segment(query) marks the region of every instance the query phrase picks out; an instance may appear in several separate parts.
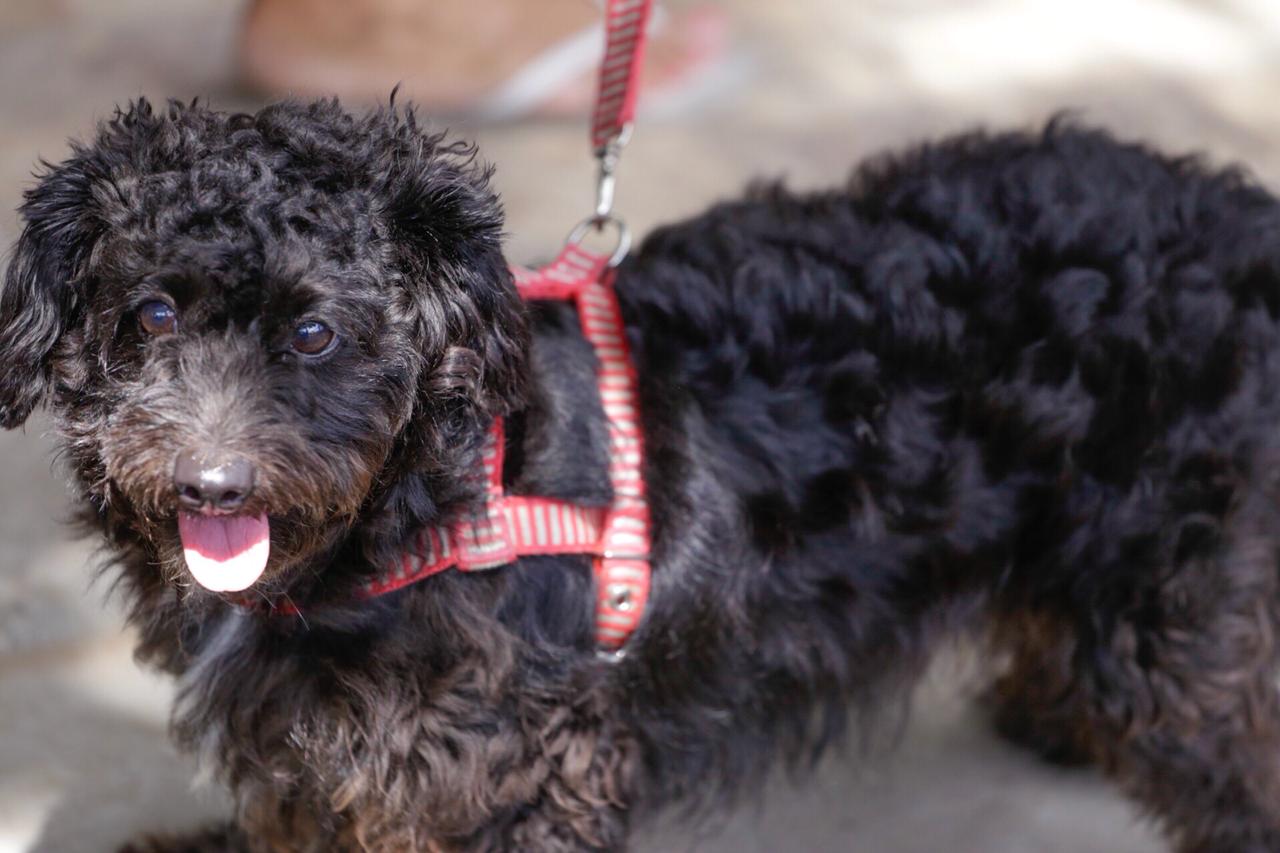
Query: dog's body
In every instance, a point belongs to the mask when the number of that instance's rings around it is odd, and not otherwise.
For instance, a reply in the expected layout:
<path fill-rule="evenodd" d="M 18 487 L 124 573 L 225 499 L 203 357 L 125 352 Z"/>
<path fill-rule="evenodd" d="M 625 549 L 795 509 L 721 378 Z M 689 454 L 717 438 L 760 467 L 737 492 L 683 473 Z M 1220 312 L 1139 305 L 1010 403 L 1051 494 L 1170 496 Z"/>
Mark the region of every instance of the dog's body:
<path fill-rule="evenodd" d="M 870 709 L 899 697 L 942 634 L 972 627 L 1014 660 L 997 688 L 1005 728 L 1050 752 L 1096 760 L 1157 816 L 1182 851 L 1280 851 L 1280 716 L 1275 685 L 1280 494 L 1280 204 L 1242 179 L 1062 126 L 1036 136 L 965 137 L 862 169 L 847 190 L 802 198 L 772 188 L 651 236 L 616 281 L 639 373 L 654 528 L 653 597 L 620 662 L 593 652 L 591 575 L 585 558 L 538 556 L 488 573 L 445 573 L 372 601 L 351 594 L 415 530 L 474 504 L 476 453 L 491 417 L 509 418 L 509 490 L 601 505 L 610 500 L 603 414 L 594 388 L 592 357 L 567 307 L 518 303 L 498 247 L 499 207 L 470 162 L 389 110 L 355 121 L 329 103 L 230 118 L 197 108 L 132 109 L 29 193 L 24 231 L 0 305 L 0 420 L 12 427 L 49 395 L 95 523 L 111 537 L 142 637 L 140 655 L 180 677 L 177 734 L 219 768 L 237 796 L 239 827 L 204 842 L 258 849 L 617 849 L 638 809 L 724 797 L 780 757 L 802 762 L 840 733 L 850 703 Z M 171 481 L 174 455 L 193 445 L 236 448 L 259 472 L 245 509 L 270 518 L 272 563 L 252 590 L 297 604 L 301 617 L 251 608 L 192 586 L 183 566 Z M 340 341 L 316 360 L 286 349 L 291 322 L 322 315 Z M 139 334 L 132 315 L 163 296 L 178 324 Z"/>

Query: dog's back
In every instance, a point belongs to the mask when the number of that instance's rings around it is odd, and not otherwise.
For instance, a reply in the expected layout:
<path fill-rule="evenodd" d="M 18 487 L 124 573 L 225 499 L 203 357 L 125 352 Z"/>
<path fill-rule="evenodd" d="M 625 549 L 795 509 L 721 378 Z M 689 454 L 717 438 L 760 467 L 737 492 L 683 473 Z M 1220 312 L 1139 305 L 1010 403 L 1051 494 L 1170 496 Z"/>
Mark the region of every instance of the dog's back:
<path fill-rule="evenodd" d="M 1273 776 L 1254 756 L 1280 744 L 1271 673 L 1280 502 L 1273 487 L 1280 408 L 1280 205 L 1236 171 L 1214 172 L 1196 158 L 1169 159 L 1097 132 L 1055 123 L 1040 135 L 967 136 L 868 164 L 844 191 L 797 196 L 773 186 L 653 235 L 620 277 L 620 293 L 635 335 L 660 476 L 686 485 L 666 500 L 667 581 L 686 602 L 714 601 L 705 619 L 652 635 L 654 657 L 675 661 L 662 680 L 731 698 L 737 733 L 745 744 L 753 731 L 782 730 L 785 753 L 840 728 L 840 698 L 884 700 L 896 676 L 915 672 L 941 628 L 989 612 L 992 636 L 1015 663 L 999 687 L 1002 719 L 1042 747 L 1099 760 L 1164 816 L 1179 837 L 1225 850 L 1263 836 L 1276 847 L 1280 803 L 1249 795 L 1227 816 L 1209 793 L 1215 785 L 1260 785 Z M 825 709 L 813 730 L 777 712 L 795 706 Z"/>

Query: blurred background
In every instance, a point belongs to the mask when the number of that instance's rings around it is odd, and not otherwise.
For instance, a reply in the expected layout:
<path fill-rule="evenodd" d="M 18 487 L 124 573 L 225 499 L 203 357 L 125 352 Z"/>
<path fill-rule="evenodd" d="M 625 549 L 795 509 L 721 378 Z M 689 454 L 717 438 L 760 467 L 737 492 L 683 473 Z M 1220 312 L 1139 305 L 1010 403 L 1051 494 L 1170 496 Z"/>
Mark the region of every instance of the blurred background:
<path fill-rule="evenodd" d="M 757 177 L 785 178 L 795 187 L 825 187 L 840 182 L 855 161 L 879 150 L 977 126 L 1034 127 L 1059 110 L 1174 151 L 1203 150 L 1216 162 L 1241 161 L 1274 189 L 1280 178 L 1280 3 L 1268 0 L 741 0 L 716 4 L 670 1 L 655 41 L 639 126 L 621 168 L 618 208 L 638 231 L 694 213 Z M 153 99 L 203 97 L 226 109 L 250 109 L 279 94 L 340 91 L 349 102 L 383 101 L 396 80 L 438 125 L 478 139 L 507 204 L 510 258 L 525 262 L 547 257 L 592 203 L 592 167 L 586 142 L 585 111 L 598 36 L 588 29 L 599 12 L 588 0 L 122 0 L 0 0 L 0 245 L 9 246 L 19 233 L 15 209 L 39 159 L 63 158 L 68 137 L 85 134 L 117 104 L 143 93 Z M 227 810 L 216 789 L 192 787 L 193 767 L 169 748 L 165 729 L 169 685 L 135 668 L 107 582 L 91 584 L 93 548 L 61 524 L 69 506 L 63 475 L 53 463 L 47 420 L 37 415 L 22 432 L 0 434 L 0 850 L 107 851 L 140 830 L 186 828 Z M 1048 768 L 991 736 L 973 699 L 982 686 L 972 662 L 951 652 L 923 687 L 897 750 L 828 760 L 808 785 L 773 779 L 762 801 L 696 832 L 662 823 L 644 828 L 642 850 L 758 851 L 795 850 L 1129 853 L 1162 849 L 1134 811 L 1090 771 Z"/>

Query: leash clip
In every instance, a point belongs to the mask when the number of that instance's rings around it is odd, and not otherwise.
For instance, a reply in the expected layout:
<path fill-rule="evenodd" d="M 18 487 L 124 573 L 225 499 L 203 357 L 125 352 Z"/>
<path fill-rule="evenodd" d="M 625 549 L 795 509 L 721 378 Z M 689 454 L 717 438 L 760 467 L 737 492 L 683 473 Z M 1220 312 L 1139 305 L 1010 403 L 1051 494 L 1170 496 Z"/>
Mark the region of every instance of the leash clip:
<path fill-rule="evenodd" d="M 596 150 L 595 154 L 598 164 L 596 194 L 595 218 L 598 222 L 610 218 L 613 208 L 616 180 L 616 172 L 622 151 L 631 138 L 633 125 L 628 123 Z"/>
<path fill-rule="evenodd" d="M 624 221 L 613 214 L 617 168 L 623 149 L 631 138 L 632 124 L 626 123 L 602 145 L 594 151 L 598 164 L 594 212 L 576 225 L 566 241 L 571 244 L 579 244 L 591 228 L 600 233 L 612 225 L 617 231 L 617 243 L 607 263 L 610 268 L 618 266 L 628 253 L 631 245 L 630 231 Z"/>

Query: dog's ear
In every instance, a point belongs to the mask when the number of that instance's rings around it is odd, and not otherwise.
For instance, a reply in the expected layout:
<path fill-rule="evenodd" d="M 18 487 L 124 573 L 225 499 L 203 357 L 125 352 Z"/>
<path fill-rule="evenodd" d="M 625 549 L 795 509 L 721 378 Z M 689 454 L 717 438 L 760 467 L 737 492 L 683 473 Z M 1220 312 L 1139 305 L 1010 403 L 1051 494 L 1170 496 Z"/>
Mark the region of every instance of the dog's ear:
<path fill-rule="evenodd" d="M 129 160 L 133 140 L 152 129 L 156 118 L 149 103 L 140 99 L 101 125 L 92 144 L 72 143 L 72 156 L 57 166 L 46 163 L 34 186 L 25 192 L 20 212 L 25 224 L 13 250 L 0 293 L 0 427 L 13 428 L 22 424 L 50 390 L 51 380 L 50 356 L 61 336 L 82 316 L 86 295 L 86 269 L 94 247 L 107 228 L 97 194 L 112 192 L 111 176 Z"/>
<path fill-rule="evenodd" d="M 93 159 L 83 150 L 61 166 L 47 168 L 35 186 L 26 192 L 20 212 L 26 224 L 13 250 L 0 295 L 0 426 L 11 429 L 22 424 L 45 396 L 50 384 L 49 354 L 82 307 L 79 281 L 98 230 L 92 210 Z"/>
<path fill-rule="evenodd" d="M 440 503 L 457 498 L 449 490 L 459 471 L 471 470 L 490 418 L 510 412 L 522 398 L 528 335 L 526 314 L 501 250 L 503 215 L 500 203 L 490 187 L 490 171 L 476 161 L 474 150 L 419 130 L 411 111 L 392 108 L 370 115 L 364 137 L 377 147 L 370 154 L 379 167 L 381 212 L 396 260 L 401 300 L 416 337 L 414 344 L 421 356 L 412 404 L 384 478 L 386 485 L 377 515 L 364 519 L 370 559 L 382 560 L 375 548 L 402 541 L 406 531 L 436 517 Z"/>
<path fill-rule="evenodd" d="M 375 120 L 384 135 L 382 162 L 390 164 L 384 186 L 384 214 L 401 256 L 401 267 L 422 329 L 424 351 L 437 354 L 437 362 L 426 367 L 423 390 L 434 397 L 452 389 L 456 398 L 468 397 L 490 415 L 502 414 L 519 400 L 528 338 L 525 311 L 502 252 L 503 210 L 490 185 L 491 169 L 478 162 L 473 147 L 446 142 L 443 135 L 425 134 L 417 128 L 411 111 L 390 110 L 379 113 Z"/>

